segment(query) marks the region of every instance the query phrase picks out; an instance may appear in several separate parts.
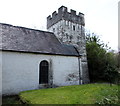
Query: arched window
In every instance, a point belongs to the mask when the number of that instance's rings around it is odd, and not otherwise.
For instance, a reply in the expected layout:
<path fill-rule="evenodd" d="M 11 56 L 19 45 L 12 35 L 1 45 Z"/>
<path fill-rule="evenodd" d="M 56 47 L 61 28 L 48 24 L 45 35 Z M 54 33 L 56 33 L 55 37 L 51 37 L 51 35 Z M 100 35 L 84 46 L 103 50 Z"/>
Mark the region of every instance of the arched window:
<path fill-rule="evenodd" d="M 40 62 L 39 75 L 39 84 L 47 84 L 48 82 L 48 75 L 49 65 L 47 61 L 45 60 L 44 60 Z"/>

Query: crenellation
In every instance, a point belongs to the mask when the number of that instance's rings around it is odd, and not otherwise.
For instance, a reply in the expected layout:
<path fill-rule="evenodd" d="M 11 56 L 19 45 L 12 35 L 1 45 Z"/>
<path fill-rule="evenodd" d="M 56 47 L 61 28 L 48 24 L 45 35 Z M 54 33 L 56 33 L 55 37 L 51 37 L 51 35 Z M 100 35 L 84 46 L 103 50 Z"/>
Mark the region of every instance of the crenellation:
<path fill-rule="evenodd" d="M 84 16 L 84 14 L 80 12 L 79 12 L 78 16 Z"/>
<path fill-rule="evenodd" d="M 67 12 L 67 7 L 63 6 L 62 6 L 58 9 L 58 13 L 63 13 Z"/>
<path fill-rule="evenodd" d="M 76 11 L 71 9 L 71 15 L 77 16 L 76 15 Z"/>
<path fill-rule="evenodd" d="M 62 6 L 58 9 L 58 14 L 55 10 L 52 14 L 52 18 L 50 15 L 47 17 L 47 29 L 58 22 L 59 21 L 63 19 L 66 20 L 71 21 L 71 22 L 79 24 L 84 26 L 85 25 L 84 18 L 84 14 L 80 12 L 78 13 L 80 14 L 76 15 L 76 11 L 71 9 L 70 13 L 69 11 L 68 13 L 67 8 L 68 7 Z"/>
<path fill-rule="evenodd" d="M 56 18 L 57 12 L 55 10 L 52 14 L 52 18 Z"/>
<path fill-rule="evenodd" d="M 51 20 L 52 18 L 50 14 L 47 18 L 47 20 Z"/>

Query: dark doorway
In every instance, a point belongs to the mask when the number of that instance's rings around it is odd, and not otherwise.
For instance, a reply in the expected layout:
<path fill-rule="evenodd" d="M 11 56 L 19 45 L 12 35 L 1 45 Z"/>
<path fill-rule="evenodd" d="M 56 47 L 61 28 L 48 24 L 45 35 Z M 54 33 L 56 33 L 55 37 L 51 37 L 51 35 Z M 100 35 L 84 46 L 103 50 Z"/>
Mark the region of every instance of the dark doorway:
<path fill-rule="evenodd" d="M 41 61 L 40 66 L 39 70 L 40 68 L 39 73 L 39 84 L 47 84 L 48 82 L 48 73 L 49 65 L 47 61 L 45 60 L 44 60 L 42 61 Z"/>

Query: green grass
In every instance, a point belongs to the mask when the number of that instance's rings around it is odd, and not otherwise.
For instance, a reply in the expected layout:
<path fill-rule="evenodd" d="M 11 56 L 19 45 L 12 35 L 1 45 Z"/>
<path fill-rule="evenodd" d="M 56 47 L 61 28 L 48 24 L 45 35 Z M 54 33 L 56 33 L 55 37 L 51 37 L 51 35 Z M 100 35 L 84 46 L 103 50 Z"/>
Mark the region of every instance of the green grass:
<path fill-rule="evenodd" d="M 117 85 L 113 85 L 111 86 L 108 84 L 87 84 L 85 85 L 78 85 L 68 86 L 56 88 L 43 89 L 37 90 L 25 91 L 20 93 L 20 97 L 22 101 L 28 104 L 117 104 L 118 102 L 118 96 L 117 98 L 118 92 L 118 87 Z"/>

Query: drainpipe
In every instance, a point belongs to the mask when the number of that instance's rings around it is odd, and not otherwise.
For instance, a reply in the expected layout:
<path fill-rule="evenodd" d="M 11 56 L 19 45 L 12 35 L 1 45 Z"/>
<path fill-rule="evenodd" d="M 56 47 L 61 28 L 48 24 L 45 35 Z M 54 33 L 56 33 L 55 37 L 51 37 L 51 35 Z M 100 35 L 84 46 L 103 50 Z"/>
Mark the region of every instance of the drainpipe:
<path fill-rule="evenodd" d="M 79 70 L 79 85 L 81 85 L 83 83 L 82 78 L 82 67 L 81 60 L 81 56 L 80 54 L 78 58 Z"/>
<path fill-rule="evenodd" d="M 74 46 L 74 47 L 78 54 L 78 59 L 79 71 L 79 85 L 83 84 L 82 75 L 82 73 L 83 75 L 82 70 L 81 57 L 82 56 L 79 52 L 77 48 Z"/>
<path fill-rule="evenodd" d="M 81 84 L 83 84 L 83 79 L 82 78 L 83 74 L 82 65 L 81 58 L 79 59 L 80 61 L 80 67 L 81 79 Z"/>

